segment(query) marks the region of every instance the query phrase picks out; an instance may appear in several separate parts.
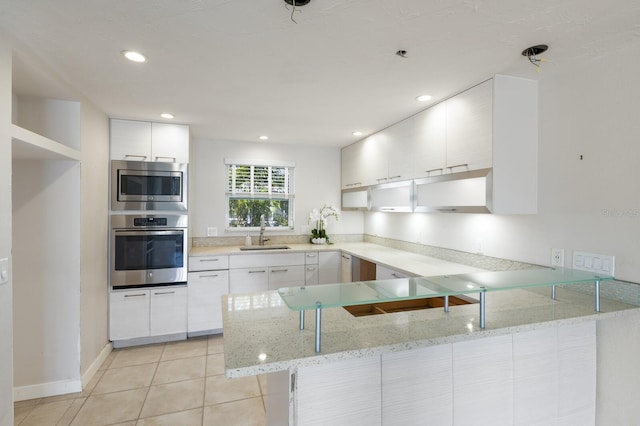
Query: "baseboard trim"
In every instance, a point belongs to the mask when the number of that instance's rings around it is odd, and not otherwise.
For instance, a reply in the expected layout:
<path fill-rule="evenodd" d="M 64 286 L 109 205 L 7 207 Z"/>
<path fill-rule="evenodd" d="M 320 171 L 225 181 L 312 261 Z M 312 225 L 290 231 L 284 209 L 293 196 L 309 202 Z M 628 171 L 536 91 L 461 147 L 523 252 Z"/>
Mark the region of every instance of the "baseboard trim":
<path fill-rule="evenodd" d="M 137 338 L 118 340 L 112 340 L 113 347 L 118 349 L 127 347 L 160 343 L 183 340 L 187 340 L 187 332 L 179 333 L 166 335 L 152 336 Z"/>
<path fill-rule="evenodd" d="M 82 391 L 82 381 L 79 379 L 75 380 L 69 380 L 32 385 L 17 387 L 13 388 L 14 401 L 20 401 L 51 396 L 58 395 L 80 392 Z"/>
<path fill-rule="evenodd" d="M 94 376 L 107 358 L 113 349 L 111 342 L 108 342 L 103 348 L 98 355 L 98 356 L 89 367 L 82 375 L 82 388 L 84 389 Z"/>

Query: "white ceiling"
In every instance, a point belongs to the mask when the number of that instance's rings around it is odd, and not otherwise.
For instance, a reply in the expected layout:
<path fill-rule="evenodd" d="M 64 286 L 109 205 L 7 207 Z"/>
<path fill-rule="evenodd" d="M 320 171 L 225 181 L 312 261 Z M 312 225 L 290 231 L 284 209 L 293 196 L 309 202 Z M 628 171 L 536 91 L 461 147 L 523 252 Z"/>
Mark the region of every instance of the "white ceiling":
<path fill-rule="evenodd" d="M 297 10 L 293 23 L 283 0 L 0 0 L 0 26 L 21 48 L 32 53 L 110 116 L 160 121 L 159 112 L 174 112 L 177 122 L 190 124 L 194 137 L 255 142 L 260 134 L 268 134 L 272 142 L 343 146 L 359 139 L 351 135 L 356 128 L 370 134 L 427 107 L 413 100 L 419 94 L 432 94 L 436 102 L 500 72 L 536 78 L 539 74 L 519 52 L 533 44 L 550 44 L 541 73 L 552 73 L 559 64 L 587 55 L 598 56 L 640 41 L 640 3 L 636 0 L 314 0 Z M 35 86 L 20 58 L 14 71 L 14 87 L 21 93 L 46 90 Z M 139 50 L 149 58 L 146 64 L 129 63 L 119 53 L 126 49 Z M 407 59 L 394 55 L 399 48 L 407 51 Z"/>

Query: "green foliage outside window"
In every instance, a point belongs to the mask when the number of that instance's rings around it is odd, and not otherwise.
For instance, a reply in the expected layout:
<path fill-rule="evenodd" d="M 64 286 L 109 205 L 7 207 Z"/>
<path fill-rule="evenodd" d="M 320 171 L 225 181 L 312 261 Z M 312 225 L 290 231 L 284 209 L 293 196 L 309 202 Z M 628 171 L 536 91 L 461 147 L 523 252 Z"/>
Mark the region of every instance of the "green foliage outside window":
<path fill-rule="evenodd" d="M 251 199 L 235 199 L 233 198 L 229 200 L 229 227 L 260 227 L 260 216 L 264 215 L 266 219 L 267 225 L 273 227 L 282 226 L 286 227 L 289 223 L 288 215 L 289 209 L 289 200 Z"/>
<path fill-rule="evenodd" d="M 267 227 L 292 227 L 293 193 L 293 166 L 273 166 L 236 164 L 228 163 L 227 199 L 228 228 L 260 227 L 260 215 L 264 215 Z"/>

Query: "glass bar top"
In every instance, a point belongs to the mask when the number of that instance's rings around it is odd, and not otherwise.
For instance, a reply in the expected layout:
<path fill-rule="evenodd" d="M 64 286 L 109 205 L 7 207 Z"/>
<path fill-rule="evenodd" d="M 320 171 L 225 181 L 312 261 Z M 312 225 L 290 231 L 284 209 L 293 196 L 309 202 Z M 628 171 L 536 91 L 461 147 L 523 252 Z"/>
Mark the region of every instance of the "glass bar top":
<path fill-rule="evenodd" d="M 492 272 L 480 272 L 463 274 L 383 280 L 284 288 L 277 290 L 289 309 L 300 311 L 317 308 L 319 303 L 321 308 L 339 307 L 393 301 L 478 293 L 482 291 L 486 292 L 558 285 L 563 285 L 614 280 L 613 276 L 602 275 L 584 271 L 565 268 L 556 269 L 538 269 Z"/>

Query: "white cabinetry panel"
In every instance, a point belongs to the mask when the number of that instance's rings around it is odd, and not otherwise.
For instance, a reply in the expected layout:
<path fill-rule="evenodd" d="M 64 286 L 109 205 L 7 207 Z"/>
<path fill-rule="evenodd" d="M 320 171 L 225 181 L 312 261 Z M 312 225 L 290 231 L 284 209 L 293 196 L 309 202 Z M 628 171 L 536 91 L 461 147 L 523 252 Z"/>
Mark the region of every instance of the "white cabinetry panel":
<path fill-rule="evenodd" d="M 455 425 L 476 425 L 483 424 L 513 426 L 513 368 L 512 335 L 506 335 L 453 344 L 453 393 L 454 397 L 453 414 Z"/>
<path fill-rule="evenodd" d="M 453 417 L 452 353 L 450 344 L 382 355 L 382 425 L 418 425 L 422 424 L 443 425 L 453 425 Z"/>
<path fill-rule="evenodd" d="M 319 269 L 318 265 L 311 264 L 305 266 L 305 285 L 317 285 L 319 282 Z"/>
<path fill-rule="evenodd" d="M 493 80 L 489 80 L 455 96 L 446 101 L 446 162 L 447 172 L 459 172 L 492 167 L 492 117 Z"/>
<path fill-rule="evenodd" d="M 269 290 L 276 290 L 283 287 L 299 287 L 305 285 L 305 265 L 290 265 L 286 266 L 279 266 L 269 267 Z"/>
<path fill-rule="evenodd" d="M 152 161 L 160 161 L 182 163 L 189 163 L 189 127 L 185 125 L 180 125 L 164 123 L 152 123 L 152 146 L 151 144 Z"/>
<path fill-rule="evenodd" d="M 411 276 L 407 274 L 394 269 L 383 266 L 379 264 L 376 264 L 376 280 L 386 280 L 391 279 L 406 278 Z"/>
<path fill-rule="evenodd" d="M 185 125 L 165 123 L 155 123 L 143 121 L 115 119 L 110 119 L 110 156 L 112 160 L 158 161 L 182 163 L 189 163 L 189 127 Z"/>
<path fill-rule="evenodd" d="M 189 272 L 201 271 L 220 270 L 228 269 L 229 265 L 229 256 L 224 255 L 222 256 L 193 256 L 189 257 Z"/>
<path fill-rule="evenodd" d="M 341 184 L 343 189 L 351 188 L 365 185 L 363 178 L 366 168 L 366 164 L 365 157 L 362 153 L 364 146 L 362 142 L 358 142 L 343 148 L 341 152 L 342 161 L 341 164 Z"/>
<path fill-rule="evenodd" d="M 189 272 L 188 277 L 188 332 L 191 333 L 208 330 L 216 330 L 223 329 L 221 297 L 229 292 L 229 274 L 228 270 L 215 270 L 211 271 Z"/>
<path fill-rule="evenodd" d="M 110 122 L 110 147 L 111 149 L 110 156 L 112 160 L 147 161 L 152 161 L 151 144 L 151 122 L 111 119 Z"/>
<path fill-rule="evenodd" d="M 236 268 L 261 267 L 295 265 L 305 265 L 305 253 L 275 253 L 273 254 L 244 254 L 242 255 L 230 256 L 229 263 L 229 268 L 231 269 Z"/>
<path fill-rule="evenodd" d="M 247 293 L 265 291 L 269 290 L 269 282 L 268 267 L 260 267 L 256 268 L 250 268 L 230 269 L 229 274 L 229 290 L 231 294 L 240 293 Z"/>
<path fill-rule="evenodd" d="M 112 291 L 110 294 L 110 312 L 109 317 L 110 327 L 109 340 L 121 340 L 149 336 L 150 324 L 150 290 L 138 289 L 140 290 L 132 290 Z"/>
<path fill-rule="evenodd" d="M 151 295 L 150 302 L 150 335 L 152 336 L 179 333 L 185 333 L 187 330 L 187 287 L 182 287 L 174 288 L 168 287 L 166 288 L 157 288 L 150 290 Z"/>
<path fill-rule="evenodd" d="M 442 102 L 418 114 L 414 117 L 415 125 L 415 133 L 414 144 L 411 150 L 413 154 L 413 178 L 417 178 L 433 176 L 437 176 L 445 173 L 446 159 L 446 102 Z"/>
<path fill-rule="evenodd" d="M 379 356 L 365 359 L 358 359 L 301 368 L 297 369 L 295 400 L 296 425 L 302 426 L 311 425 L 381 425 L 381 373 Z"/>
<path fill-rule="evenodd" d="M 319 261 L 318 284 L 332 284 L 341 282 L 341 252 L 337 251 L 321 251 L 319 254 Z M 350 269 L 349 274 L 350 276 Z"/>

